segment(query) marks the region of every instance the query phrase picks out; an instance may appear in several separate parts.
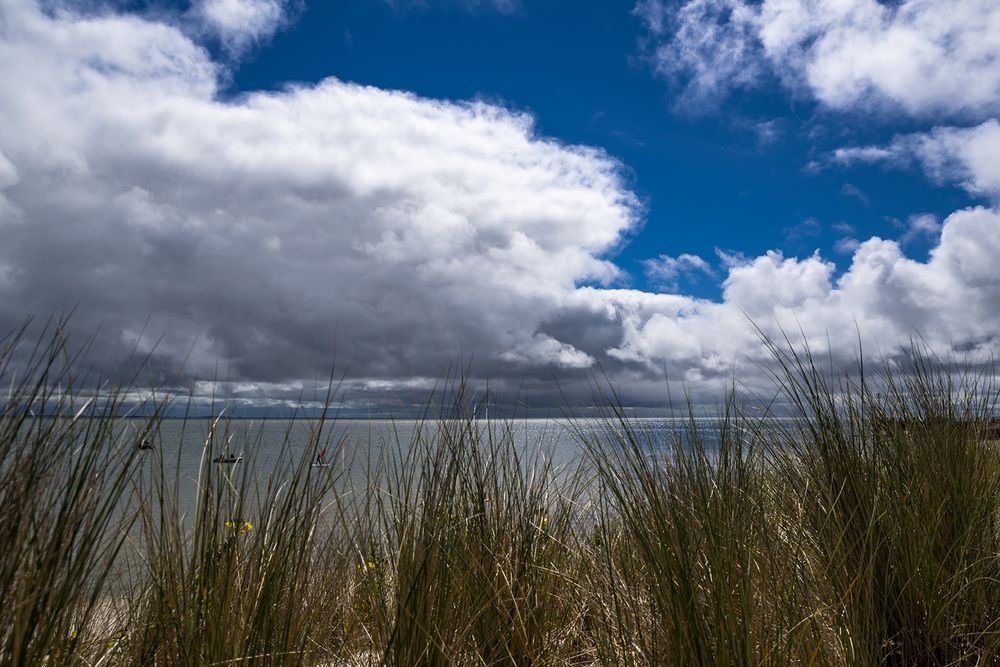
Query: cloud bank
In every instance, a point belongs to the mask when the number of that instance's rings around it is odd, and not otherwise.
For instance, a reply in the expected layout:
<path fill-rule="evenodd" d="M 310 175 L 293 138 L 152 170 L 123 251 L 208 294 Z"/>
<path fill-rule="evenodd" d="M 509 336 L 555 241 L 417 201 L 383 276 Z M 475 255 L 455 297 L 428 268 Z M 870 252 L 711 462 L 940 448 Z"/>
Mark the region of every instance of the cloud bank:
<path fill-rule="evenodd" d="M 643 211 L 617 160 L 598 148 L 568 145 L 537 134 L 531 116 L 492 104 L 447 102 L 334 80 L 223 100 L 219 93 L 220 67 L 200 44 L 175 24 L 127 14 L 86 15 L 44 10 L 30 0 L 13 0 L 0 7 L 0 68 L 13 95 L 0 96 L 0 315 L 0 326 L 9 331 L 31 313 L 43 315 L 77 306 L 72 326 L 85 333 L 101 327 L 96 359 L 133 347 L 152 352 L 156 371 L 200 381 L 229 377 L 248 400 L 294 395 L 327 370 L 332 355 L 350 376 L 349 392 L 377 400 L 425 392 L 460 355 L 472 359 L 475 377 L 509 381 L 536 403 L 562 402 L 551 380 L 582 397 L 588 375 L 602 370 L 623 388 L 623 399 L 639 405 L 661 403 L 663 371 L 697 395 L 718 397 L 736 368 L 751 387 L 762 380 L 756 364 L 766 357 L 750 321 L 774 335 L 783 327 L 802 332 L 816 349 L 850 359 L 860 332 L 867 347 L 892 355 L 918 330 L 939 352 L 997 353 L 1000 330 L 1000 213 L 984 206 L 957 211 L 933 228 L 924 220 L 914 233 L 940 235 L 926 263 L 906 258 L 898 239 L 853 240 L 851 267 L 841 274 L 818 254 L 797 258 L 773 252 L 752 259 L 722 252 L 722 301 L 632 289 L 613 255 L 642 222 Z M 909 154 L 939 178 L 956 179 L 974 192 L 995 192 L 995 164 L 980 154 L 981 137 L 943 131 L 877 148 L 881 157 Z M 718 270 L 692 254 L 653 259 L 646 266 L 667 285 L 685 273 L 710 278 Z M 956 110 L 993 108 L 974 91 Z M 239 35 L 265 35 L 278 17 L 255 29 L 237 21 Z M 989 123 L 969 131 L 993 135 Z"/>
<path fill-rule="evenodd" d="M 179 359 L 198 341 L 186 364 L 191 374 L 210 374 L 221 361 L 235 377 L 273 381 L 312 376 L 337 341 L 338 362 L 363 376 L 432 375 L 465 352 L 481 357 L 487 370 L 587 366 L 589 356 L 537 330 L 541 321 L 569 298 L 579 283 L 607 284 L 619 279 L 620 270 L 605 257 L 639 221 L 639 201 L 623 186 L 620 163 L 598 149 L 563 145 L 535 134 L 531 117 L 484 103 L 448 103 L 333 80 L 225 102 L 217 97 L 217 68 L 206 52 L 175 27 L 132 16 L 47 15 L 29 1 L 4 5 L 0 65 L 17 94 L 0 100 L 0 180 L 4 195 L 4 245 L 0 253 L 0 311 L 9 327 L 28 310 L 45 314 L 78 304 L 75 326 L 87 328 L 101 323 L 128 343 L 138 337 L 145 317 L 153 315 L 149 330 L 166 332 L 157 353 Z"/>

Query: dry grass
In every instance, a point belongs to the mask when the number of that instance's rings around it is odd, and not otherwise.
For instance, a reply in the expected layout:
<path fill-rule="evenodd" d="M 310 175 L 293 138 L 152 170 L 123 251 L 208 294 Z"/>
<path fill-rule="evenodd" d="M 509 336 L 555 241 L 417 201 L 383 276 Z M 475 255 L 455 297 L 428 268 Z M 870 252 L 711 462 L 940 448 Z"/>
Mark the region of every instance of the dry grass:
<path fill-rule="evenodd" d="M 258 475 L 252 459 L 232 468 L 211 462 L 221 450 L 254 452 L 253 433 L 234 436 L 226 420 L 216 420 L 204 443 L 193 513 L 158 451 L 140 460 L 137 446 L 158 424 L 155 414 L 142 428 L 124 427 L 120 417 L 129 382 L 114 388 L 73 374 L 81 365 L 57 333 L 26 355 L 23 336 L 11 336 L 0 356 L 0 379 L 11 388 L 0 419 L 0 665 L 790 665 L 952 665 L 992 663 L 1000 653 L 1000 452 L 985 441 L 996 393 L 977 376 L 959 374 L 926 355 L 882 378 L 832 377 L 790 346 L 773 346 L 776 380 L 795 419 L 748 418 L 732 399 L 710 435 L 695 422 L 667 442 L 625 417 L 611 398 L 602 429 L 581 425 L 576 434 L 585 454 L 578 470 L 554 469 L 543 442 L 523 443 L 511 422 L 475 420 L 466 410 L 460 382 L 452 389 L 453 409 L 427 417 L 413 435 L 359 461 L 368 482 L 360 486 L 340 470 L 311 468 L 321 432 L 302 457 L 284 440 L 278 466 Z M 104 386 L 100 401 L 83 402 L 81 386 Z M 60 419 L 35 416 L 40 405 Z"/>

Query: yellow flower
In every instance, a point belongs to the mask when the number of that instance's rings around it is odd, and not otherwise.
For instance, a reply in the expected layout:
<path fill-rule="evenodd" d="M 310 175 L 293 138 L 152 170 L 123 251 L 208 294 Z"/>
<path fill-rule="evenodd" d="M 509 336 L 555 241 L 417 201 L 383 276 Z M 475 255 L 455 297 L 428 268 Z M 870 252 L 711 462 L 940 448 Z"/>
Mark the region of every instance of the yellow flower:
<path fill-rule="evenodd" d="M 370 572 L 375 572 L 376 570 L 376 565 L 373 561 L 368 561 L 367 563 L 367 567 Z"/>
<path fill-rule="evenodd" d="M 549 518 L 547 517 L 543 517 L 541 521 L 541 522 L 543 526 L 548 524 L 549 522 Z"/>
<path fill-rule="evenodd" d="M 231 529 L 234 528 L 234 523 L 231 521 L 227 520 L 224 525 L 227 529 Z"/>
<path fill-rule="evenodd" d="M 251 522 L 247 521 L 245 521 L 242 526 L 241 531 L 244 532 L 248 532 L 252 530 L 253 526 Z"/>

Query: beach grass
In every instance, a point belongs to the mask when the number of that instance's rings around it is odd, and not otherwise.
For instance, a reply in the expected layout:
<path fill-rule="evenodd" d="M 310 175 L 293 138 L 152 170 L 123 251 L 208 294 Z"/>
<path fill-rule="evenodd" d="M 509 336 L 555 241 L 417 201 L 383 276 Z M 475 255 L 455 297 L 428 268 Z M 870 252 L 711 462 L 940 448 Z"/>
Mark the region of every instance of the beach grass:
<path fill-rule="evenodd" d="M 212 420 L 201 449 L 196 484 L 186 486 L 158 448 L 144 453 L 138 445 L 155 435 L 167 405 L 149 391 L 144 419 L 127 414 L 141 371 L 112 383 L 86 375 L 85 346 L 73 353 L 57 329 L 30 346 L 23 331 L 2 341 L 0 381 L 7 390 L 0 427 L 0 665 L 984 665 L 1000 657 L 1000 454 L 990 432 L 997 394 L 986 373 L 963 370 L 920 349 L 876 376 L 828 369 L 801 346 L 769 341 L 782 415 L 747 410 L 731 393 L 711 431 L 695 418 L 669 436 L 629 417 L 609 388 L 600 420 L 569 421 L 581 453 L 574 465 L 555 465 L 545 436 L 527 442 L 513 420 L 476 418 L 460 378 L 442 390 L 444 408 L 428 409 L 412 434 L 361 452 L 324 440 L 321 419 L 303 453 L 290 440 L 262 443 L 262 430 L 237 429 L 224 415 Z M 321 448 L 341 454 L 329 468 L 311 466 Z M 279 452 L 275 464 L 256 465 L 253 456 L 265 446 Z M 212 461 L 234 451 L 247 457 L 237 466 Z"/>

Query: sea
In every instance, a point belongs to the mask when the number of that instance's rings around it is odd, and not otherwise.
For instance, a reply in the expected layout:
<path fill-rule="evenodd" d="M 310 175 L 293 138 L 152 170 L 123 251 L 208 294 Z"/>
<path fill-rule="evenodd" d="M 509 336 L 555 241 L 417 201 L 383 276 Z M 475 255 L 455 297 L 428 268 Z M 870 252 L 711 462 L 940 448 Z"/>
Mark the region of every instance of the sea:
<path fill-rule="evenodd" d="M 431 420 L 338 420 L 168 419 L 151 422 L 147 419 L 119 419 L 117 443 L 128 451 L 145 440 L 151 448 L 135 451 L 135 482 L 117 507 L 112 525 L 134 516 L 143 505 L 154 513 L 146 516 L 158 525 L 167 511 L 177 519 L 181 530 L 192 527 L 207 489 L 211 487 L 217 515 L 231 520 L 234 525 L 259 522 L 268 511 L 268 499 L 284 493 L 295 476 L 308 471 L 310 484 L 325 481 L 323 505 L 329 508 L 344 498 L 366 498 L 373 484 L 394 492 L 384 485 L 393 483 L 394 470 L 414 470 L 412 461 L 426 455 L 445 430 L 475 429 L 478 438 L 467 438 L 464 442 L 478 442 L 482 448 L 501 442 L 496 451 L 515 457 L 527 474 L 545 465 L 558 493 L 562 480 L 585 478 L 597 450 L 584 444 L 601 439 L 606 453 L 623 446 L 621 424 L 598 419 L 535 419 L 446 422 Z M 653 457 L 668 451 L 673 444 L 686 442 L 694 425 L 709 456 L 719 440 L 719 419 L 630 418 L 629 426 Z M 143 520 L 129 523 L 127 544 L 115 560 L 112 580 L 125 591 L 142 568 Z M 241 495 L 247 501 L 241 512 L 227 513 Z M 326 512 L 320 523 L 336 524 L 336 512 Z M 212 462 L 218 456 L 238 459 L 234 462 Z M 321 453 L 326 466 L 313 466 Z"/>
<path fill-rule="evenodd" d="M 234 485 L 260 488 L 291 478 L 296 468 L 321 459 L 328 465 L 312 467 L 312 476 L 336 476 L 334 487 L 342 491 L 366 487 L 372 481 L 374 469 L 385 471 L 403 465 L 408 455 L 421 456 L 444 428 L 454 430 L 460 424 L 426 420 L 316 420 L 191 419 L 163 419 L 154 425 L 139 419 L 123 420 L 125 441 L 139 442 L 144 436 L 153 447 L 140 453 L 140 468 L 148 481 L 161 476 L 175 492 L 180 511 L 191 511 L 201 478 L 207 471 L 233 481 Z M 622 425 L 597 418 L 568 419 L 473 420 L 460 422 L 461 428 L 477 430 L 480 446 L 503 442 L 498 451 L 517 455 L 522 465 L 546 465 L 553 475 L 567 475 L 588 464 L 588 458 L 596 455 L 585 443 L 599 440 L 607 447 L 621 447 Z M 694 425 L 706 450 L 710 453 L 719 441 L 719 419 L 630 418 L 629 426 L 650 452 L 669 449 L 674 443 L 685 441 Z M 210 463 L 218 456 L 239 459 L 233 463 Z"/>
<path fill-rule="evenodd" d="M 408 451 L 420 442 L 432 442 L 438 435 L 442 423 L 435 420 L 340 419 L 321 422 L 306 419 L 234 420 L 190 419 L 162 419 L 151 428 L 141 419 L 125 420 L 137 439 L 148 430 L 148 440 L 165 463 L 173 463 L 171 470 L 183 476 L 197 476 L 203 456 L 243 457 L 240 463 L 252 467 L 259 475 L 275 471 L 304 458 L 312 459 L 325 450 L 325 460 L 341 470 L 349 470 L 362 462 Z M 463 420 L 461 428 L 476 428 L 481 443 L 500 440 L 522 453 L 538 453 L 557 465 L 573 465 L 583 460 L 589 448 L 584 443 L 598 437 L 609 443 L 620 437 L 623 429 L 620 424 L 601 419 L 582 418 L 578 419 Z M 693 424 L 709 449 L 718 441 L 719 419 L 661 418 L 632 418 L 628 423 L 645 445 L 655 450 L 687 437 Z M 456 428 L 455 422 L 446 428 Z"/>

